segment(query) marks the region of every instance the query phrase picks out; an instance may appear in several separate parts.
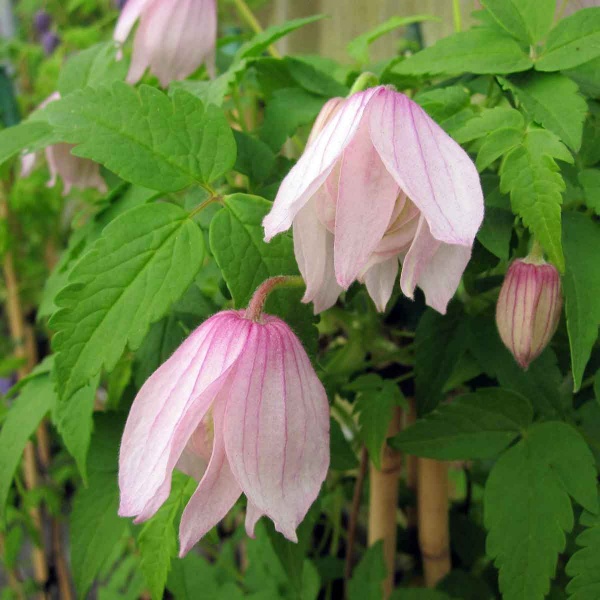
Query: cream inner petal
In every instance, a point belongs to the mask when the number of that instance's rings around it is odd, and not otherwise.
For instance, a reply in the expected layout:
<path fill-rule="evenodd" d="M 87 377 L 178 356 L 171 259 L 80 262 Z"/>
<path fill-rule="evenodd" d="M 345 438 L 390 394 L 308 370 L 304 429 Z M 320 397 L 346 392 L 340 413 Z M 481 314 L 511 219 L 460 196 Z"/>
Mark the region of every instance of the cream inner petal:
<path fill-rule="evenodd" d="M 420 211 L 404 192 L 400 192 L 392 215 L 390 219 L 390 223 L 383 238 L 377 247 L 374 253 L 375 262 L 380 262 L 393 256 L 402 254 L 406 252 L 410 246 L 415 236 L 418 224 Z"/>

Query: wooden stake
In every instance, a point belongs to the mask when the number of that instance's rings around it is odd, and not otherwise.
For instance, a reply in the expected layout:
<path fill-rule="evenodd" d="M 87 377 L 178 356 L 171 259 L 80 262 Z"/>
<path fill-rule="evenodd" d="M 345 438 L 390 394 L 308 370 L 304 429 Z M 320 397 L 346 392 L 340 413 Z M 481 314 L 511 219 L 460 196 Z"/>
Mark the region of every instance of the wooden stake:
<path fill-rule="evenodd" d="M 418 510 L 419 544 L 421 550 L 426 588 L 432 588 L 451 571 L 449 539 L 448 484 L 448 468 L 447 463 L 430 459 L 420 458 L 418 462 Z"/>
<path fill-rule="evenodd" d="M 407 529 L 415 531 L 417 527 L 417 510 L 416 506 L 418 478 L 418 458 L 414 455 L 406 455 L 406 480 L 407 486 L 413 493 L 415 500 L 415 505 L 408 506 L 406 510 L 407 520 Z M 408 399 L 409 405 L 409 410 L 405 415 L 404 429 L 415 423 L 416 419 L 416 403 L 414 398 Z"/>
<path fill-rule="evenodd" d="M 385 444 L 382 450 L 380 471 L 371 463 L 370 468 L 370 490 L 368 542 L 370 546 L 383 539 L 383 546 L 387 575 L 383 583 L 384 598 L 388 598 L 392 591 L 394 582 L 397 533 L 397 513 L 399 486 L 399 477 L 402 465 L 402 455 Z M 401 409 L 395 408 L 386 436 L 390 437 L 397 434 L 401 428 Z"/>

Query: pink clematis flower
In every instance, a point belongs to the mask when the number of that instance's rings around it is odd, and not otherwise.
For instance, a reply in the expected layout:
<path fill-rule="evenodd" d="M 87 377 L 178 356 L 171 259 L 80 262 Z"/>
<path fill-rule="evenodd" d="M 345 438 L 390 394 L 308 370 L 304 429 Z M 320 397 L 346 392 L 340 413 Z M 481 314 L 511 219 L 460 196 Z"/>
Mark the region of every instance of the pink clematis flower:
<path fill-rule="evenodd" d="M 466 152 L 443 131 L 419 106 L 404 95 L 386 87 L 380 86 L 353 95 L 338 105 L 326 105 L 328 122 L 312 139 L 302 156 L 283 181 L 271 211 L 263 221 L 266 242 L 293 225 L 295 255 L 306 285 L 305 302 L 313 301 L 316 313 L 333 305 L 340 294 L 356 280 L 364 282 L 379 311 L 383 311 L 389 300 L 401 262 L 400 286 L 405 295 L 412 298 L 417 285 L 424 291 L 427 303 L 443 314 L 456 289 L 469 259 L 475 236 L 483 218 L 483 196 L 477 170 Z"/>
<path fill-rule="evenodd" d="M 107 186 L 100 174 L 100 168 L 98 164 L 88 159 L 75 156 L 70 152 L 75 146 L 70 144 L 58 143 L 47 147 L 44 151 L 51 177 L 48 183 L 48 187 L 54 187 L 59 176 L 63 181 L 63 195 L 67 195 L 73 187 L 83 189 L 94 188 L 104 194 L 107 190 Z M 21 160 L 21 177 L 28 177 L 34 170 L 37 154 L 32 152 L 24 155 Z M 56 91 L 37 108 L 42 109 L 49 104 L 60 99 L 60 94 Z"/>
<path fill-rule="evenodd" d="M 166 87 L 171 81 L 184 79 L 205 63 L 210 74 L 214 75 L 214 57 L 217 29 L 217 15 L 216 0 L 129 0 L 125 5 L 120 16 L 113 36 L 115 41 L 121 44 L 125 42 L 138 18 L 140 23 L 135 35 L 132 60 L 127 79 L 129 83 L 136 83 L 142 76 L 148 67 L 159 80 L 162 86 Z"/>
<path fill-rule="evenodd" d="M 252 536 L 256 522 L 264 514 L 274 521 L 276 529 L 292 541 L 297 541 L 295 530 L 317 496 L 329 465 L 329 415 L 326 395 L 299 340 L 285 323 L 276 317 L 265 315 L 256 320 L 247 318 L 245 311 L 224 311 L 210 318 L 193 332 L 176 351 L 146 382 L 135 399 L 125 427 L 120 451 L 119 480 L 121 495 L 119 515 L 136 516 L 136 523 L 150 518 L 169 496 L 172 470 L 177 468 L 198 479 L 199 485 L 185 509 L 180 526 L 180 552 L 182 556 L 225 516 L 242 493 L 247 497 L 246 531 Z"/>

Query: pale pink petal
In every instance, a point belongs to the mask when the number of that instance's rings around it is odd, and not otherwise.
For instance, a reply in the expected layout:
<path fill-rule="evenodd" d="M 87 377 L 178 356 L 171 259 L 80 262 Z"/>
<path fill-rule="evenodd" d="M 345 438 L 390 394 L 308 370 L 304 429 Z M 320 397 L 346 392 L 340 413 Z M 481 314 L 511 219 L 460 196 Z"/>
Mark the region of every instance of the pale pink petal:
<path fill-rule="evenodd" d="M 249 323 L 238 312 L 228 311 L 213 316 L 192 333 L 175 352 L 146 382 L 137 395 L 129 414 L 121 444 L 119 470 L 119 483 L 121 494 L 119 514 L 123 516 L 137 516 L 139 522 L 152 516 L 168 496 L 170 489 L 171 473 L 190 437 L 206 414 L 245 345 Z"/>
<path fill-rule="evenodd" d="M 60 143 L 47 147 L 45 153 L 51 177 L 47 187 L 52 187 L 56 184 L 57 176 L 60 176 L 64 183 L 63 195 L 67 195 L 73 187 L 83 189 L 94 188 L 101 192 L 107 192 L 107 186 L 100 174 L 100 169 L 98 164 L 88 159 L 78 157 L 72 154 L 72 151 L 75 146 L 63 143 Z"/>
<path fill-rule="evenodd" d="M 364 280 L 369 294 L 376 306 L 379 312 L 383 312 L 392 294 L 394 285 L 399 269 L 399 262 L 397 256 L 382 262 L 374 265 L 369 268 L 364 277 Z"/>
<path fill-rule="evenodd" d="M 182 557 L 227 514 L 241 494 L 241 488 L 234 477 L 228 464 L 224 446 L 223 431 L 223 415 L 226 399 L 226 393 L 224 389 L 213 404 L 214 428 L 214 447 L 207 470 L 187 505 L 183 513 L 180 525 L 180 552 L 178 556 Z"/>
<path fill-rule="evenodd" d="M 346 98 L 338 97 L 334 97 L 327 101 L 323 106 L 313 125 L 307 141 L 307 145 L 310 145 L 318 136 L 328 122 L 343 104 Z"/>
<path fill-rule="evenodd" d="M 428 221 L 432 236 L 439 241 L 467 246 L 471 246 L 483 219 L 483 195 L 477 170 L 466 152 L 451 138 L 414 102 L 402 94 L 386 88 L 385 92 L 375 96 L 369 106 L 371 136 L 373 143 L 386 167 L 402 189 L 420 210 Z"/>
<path fill-rule="evenodd" d="M 37 153 L 31 152 L 23 155 L 22 154 L 21 161 L 20 177 L 25 178 L 29 177 L 32 173 L 35 167 L 37 157 Z"/>
<path fill-rule="evenodd" d="M 286 324 L 272 316 L 263 324 L 253 324 L 245 353 L 239 359 L 232 380 L 225 420 L 225 443 L 230 466 L 249 501 L 274 522 L 275 528 L 292 541 L 298 541 L 295 530 L 316 498 L 327 471 L 329 460 L 329 422 L 327 398 L 322 385 L 318 379 L 302 346 Z"/>
<path fill-rule="evenodd" d="M 262 222 L 265 232 L 265 241 L 269 241 L 277 234 L 289 229 L 297 213 L 326 180 L 344 150 L 354 137 L 369 102 L 379 88 L 373 88 L 353 95 L 347 99 L 315 139 L 307 148 L 296 164 L 284 179 L 280 187 L 272 209 Z"/>
<path fill-rule="evenodd" d="M 136 21 L 137 21 L 147 5 L 152 2 L 161 1 L 159 0 L 128 0 L 120 14 L 113 36 L 113 39 L 122 44 L 127 38 Z"/>
<path fill-rule="evenodd" d="M 255 538 L 255 528 L 256 524 L 264 514 L 258 509 L 254 505 L 249 499 L 247 503 L 245 525 L 246 534 L 251 538 Z"/>
<path fill-rule="evenodd" d="M 212 453 L 214 437 L 212 427 L 207 426 L 207 420 L 212 418 L 207 415 L 192 434 L 174 467 L 179 470 L 198 481 L 202 479 L 208 465 Z"/>
<path fill-rule="evenodd" d="M 334 259 L 336 279 L 342 288 L 347 289 L 363 270 L 373 252 L 382 240 L 390 221 L 399 192 L 398 185 L 385 168 L 369 137 L 368 124 L 363 121 L 352 141 L 343 152 L 338 187 L 335 224 Z"/>
<path fill-rule="evenodd" d="M 306 290 L 303 298 L 304 302 L 315 301 L 315 313 L 325 309 L 334 304 L 342 290 L 335 279 L 333 268 L 333 235 L 326 229 L 317 216 L 316 207 L 319 194 L 328 194 L 323 186 L 299 212 L 293 224 L 294 251 L 297 263 L 306 285 Z"/>
<path fill-rule="evenodd" d="M 425 294 L 426 303 L 440 313 L 445 315 L 447 305 L 454 295 L 459 284 L 463 273 L 471 257 L 471 247 L 452 245 L 442 243 L 424 269 L 419 279 L 418 284 Z"/>

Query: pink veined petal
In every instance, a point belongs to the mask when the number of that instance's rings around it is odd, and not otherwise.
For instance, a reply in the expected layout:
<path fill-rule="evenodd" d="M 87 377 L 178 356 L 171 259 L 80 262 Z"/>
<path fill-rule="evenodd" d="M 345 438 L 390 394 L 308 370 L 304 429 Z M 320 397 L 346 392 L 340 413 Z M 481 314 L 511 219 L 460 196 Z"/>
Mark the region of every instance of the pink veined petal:
<path fill-rule="evenodd" d="M 112 38 L 119 43 L 123 43 L 127 38 L 136 21 L 137 21 L 147 5 L 151 2 L 161 0 L 128 0 L 128 1 L 121 12 Z"/>
<path fill-rule="evenodd" d="M 179 470 L 198 481 L 202 479 L 208 465 L 212 452 L 214 440 L 214 436 L 211 428 L 207 426 L 206 422 L 208 417 L 205 417 L 190 437 L 175 466 L 175 468 Z"/>
<path fill-rule="evenodd" d="M 334 260 L 336 280 L 343 289 L 347 289 L 365 267 L 372 253 L 380 243 L 387 229 L 400 191 L 395 180 L 387 171 L 369 137 L 368 124 L 363 121 L 352 141 L 343 152 L 339 177 L 335 221 Z"/>
<path fill-rule="evenodd" d="M 106 184 L 100 174 L 100 169 L 98 164 L 88 159 L 83 158 L 73 155 L 72 151 L 75 146 L 63 143 L 60 143 L 47 147 L 45 152 L 48 165 L 51 174 L 51 178 L 47 185 L 52 188 L 55 184 L 58 176 L 62 178 L 64 186 L 63 189 L 63 195 L 67 195 L 73 186 L 81 189 L 94 188 L 101 192 L 105 192 L 107 188 Z"/>
<path fill-rule="evenodd" d="M 248 499 L 246 513 L 245 526 L 246 534 L 251 538 L 255 538 L 255 528 L 256 524 L 264 514 Z"/>
<path fill-rule="evenodd" d="M 400 279 L 400 286 L 403 294 L 412 299 L 414 296 L 414 291 L 419 281 L 421 275 L 424 269 L 435 253 L 441 243 L 432 236 L 426 219 L 421 214 L 413 241 L 406 255 L 402 261 L 402 267 Z"/>
<path fill-rule="evenodd" d="M 315 313 L 330 307 L 334 304 L 342 290 L 335 279 L 333 268 L 333 236 L 319 220 L 316 210 L 317 195 L 327 193 L 323 185 L 317 192 L 299 212 L 293 224 L 293 230 L 294 250 L 299 269 L 306 284 L 306 290 L 302 302 L 315 302 Z"/>
<path fill-rule="evenodd" d="M 282 182 L 270 213 L 264 218 L 265 241 L 269 241 L 277 234 L 289 229 L 297 213 L 326 180 L 344 150 L 354 137 L 363 116 L 365 110 L 371 99 L 381 88 L 373 88 L 353 95 L 347 99 L 316 138 L 305 150 L 301 157 Z"/>
<path fill-rule="evenodd" d="M 152 49 L 150 45 L 151 41 L 143 23 L 141 23 L 136 32 L 134 39 L 133 48 L 130 65 L 126 80 L 128 83 L 133 85 L 139 81 L 150 64 L 152 56 Z"/>
<path fill-rule="evenodd" d="M 25 178 L 29 177 L 34 170 L 37 157 L 37 152 L 30 152 L 21 156 L 21 162 L 20 177 Z"/>
<path fill-rule="evenodd" d="M 183 79 L 195 71 L 213 51 L 215 47 L 217 24 L 216 6 L 214 0 L 179 0 L 174 7 L 172 0 L 153 3 L 142 16 L 136 38 L 143 39 L 139 45 L 147 55 L 146 61 L 149 65 L 151 70 L 159 79 L 164 88 L 172 81 Z M 137 46 L 134 50 L 135 57 Z"/>
<path fill-rule="evenodd" d="M 113 38 L 116 42 L 121 43 L 125 42 L 135 24 L 148 4 L 154 1 L 161 1 L 159 0 L 128 0 L 121 12 L 113 34 Z"/>
<path fill-rule="evenodd" d="M 442 243 L 423 270 L 419 279 L 418 284 L 425 294 L 426 303 L 440 313 L 445 314 L 449 302 L 455 294 L 464 271 L 471 257 L 471 248 L 463 246 Z"/>
<path fill-rule="evenodd" d="M 387 304 L 391 296 L 399 268 L 399 262 L 398 257 L 393 257 L 383 262 L 376 264 L 370 267 L 364 276 L 364 280 L 369 294 L 376 306 L 379 312 L 384 312 Z"/>
<path fill-rule="evenodd" d="M 184 510 L 180 525 L 180 552 L 178 556 L 182 557 L 227 514 L 241 494 L 241 489 L 230 469 L 225 451 L 223 435 L 223 415 L 225 408 L 226 392 L 224 388 L 213 405 L 214 425 L 214 444 L 211 458 L 205 474 Z"/>
<path fill-rule="evenodd" d="M 266 325 L 254 324 L 248 343 L 248 348 L 237 364 L 225 415 L 225 443 L 230 466 L 248 499 L 260 513 L 267 515 L 275 523 L 275 528 L 292 541 L 298 541 L 295 530 L 316 498 L 327 471 L 329 460 L 329 422 L 327 398 L 323 387 L 318 379 L 302 346 L 286 324 L 273 317 Z"/>
<path fill-rule="evenodd" d="M 428 222 L 433 237 L 446 243 L 471 246 L 483 219 L 483 195 L 478 173 L 467 153 L 432 120 L 421 107 L 402 94 L 386 89 L 384 93 L 376 95 L 370 104 L 370 132 L 373 143 L 386 167 L 398 184 L 424 215 Z"/>
<path fill-rule="evenodd" d="M 128 417 L 121 445 L 119 467 L 119 484 L 121 495 L 119 514 L 123 516 L 136 516 L 139 522 L 152 516 L 169 495 L 171 473 L 190 437 L 204 417 L 246 343 L 249 322 L 232 310 L 213 316 L 192 333 L 175 352 L 146 382 L 136 397 Z"/>

